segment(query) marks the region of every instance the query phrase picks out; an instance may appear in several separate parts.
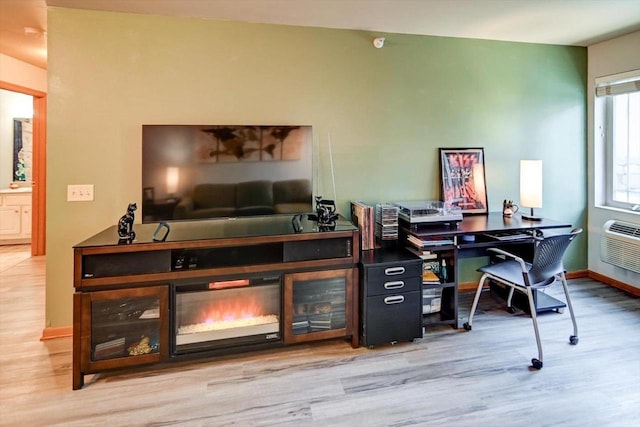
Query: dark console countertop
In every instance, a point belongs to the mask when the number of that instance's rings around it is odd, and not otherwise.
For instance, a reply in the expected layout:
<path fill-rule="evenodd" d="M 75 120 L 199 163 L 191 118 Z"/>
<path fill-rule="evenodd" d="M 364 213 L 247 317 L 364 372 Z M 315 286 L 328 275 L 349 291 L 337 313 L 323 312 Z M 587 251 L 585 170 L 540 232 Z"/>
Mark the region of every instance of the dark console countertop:
<path fill-rule="evenodd" d="M 300 222 L 301 227 L 298 231 L 294 228 L 293 221 L 294 215 L 288 214 L 279 215 L 259 216 L 187 221 L 167 221 L 170 231 L 164 242 L 181 242 L 201 240 L 228 239 L 250 237 L 261 237 L 291 235 L 300 235 L 316 233 L 326 233 L 357 230 L 357 227 L 341 215 L 336 222 L 335 227 L 327 230 L 320 230 L 317 223 L 308 219 L 308 214 L 302 214 Z M 76 248 L 99 246 L 113 246 L 126 244 L 133 245 L 154 243 L 153 236 L 160 223 L 148 223 L 144 224 L 134 224 L 135 240 L 129 243 L 120 240 L 116 224 L 74 246 Z M 164 235 L 164 229 L 158 233 L 159 238 Z"/>

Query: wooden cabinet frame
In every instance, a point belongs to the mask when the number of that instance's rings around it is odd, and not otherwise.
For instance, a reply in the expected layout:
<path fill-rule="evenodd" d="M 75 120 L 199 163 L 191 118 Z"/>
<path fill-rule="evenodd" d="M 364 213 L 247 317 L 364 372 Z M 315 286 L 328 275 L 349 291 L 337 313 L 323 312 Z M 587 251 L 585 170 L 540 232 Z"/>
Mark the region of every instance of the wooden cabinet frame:
<path fill-rule="evenodd" d="M 125 367 L 154 363 L 167 360 L 169 355 L 169 318 L 168 299 L 169 285 L 113 290 L 74 294 L 74 319 L 73 352 L 80 357 L 74 357 L 73 370 L 73 389 L 80 389 L 84 383 L 84 375 L 114 368 Z M 94 323 L 92 316 L 92 303 L 101 301 L 116 300 L 126 298 L 153 297 L 157 296 L 159 303 L 159 319 L 158 326 L 159 348 L 158 352 L 135 356 L 129 356 L 99 360 L 92 360 L 92 331 Z"/>
<path fill-rule="evenodd" d="M 354 283 L 357 283 L 354 278 L 357 274 L 357 268 L 347 269 L 331 270 L 307 272 L 286 274 L 284 278 L 284 337 L 285 343 L 294 343 L 312 341 L 323 339 L 335 338 L 354 334 L 354 301 L 358 301 L 353 295 L 355 290 Z M 341 329 L 333 329 L 302 334 L 294 334 L 291 326 L 293 321 L 293 311 L 294 307 L 293 300 L 294 290 L 296 282 L 313 280 L 319 281 L 337 278 L 343 278 L 345 285 L 345 328 Z"/>

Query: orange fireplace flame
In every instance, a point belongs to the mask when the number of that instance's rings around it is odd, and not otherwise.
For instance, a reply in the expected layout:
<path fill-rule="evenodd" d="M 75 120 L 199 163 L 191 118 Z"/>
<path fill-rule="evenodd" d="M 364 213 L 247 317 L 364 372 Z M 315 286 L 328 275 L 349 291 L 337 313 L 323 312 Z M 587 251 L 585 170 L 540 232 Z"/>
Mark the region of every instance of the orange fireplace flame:
<path fill-rule="evenodd" d="M 215 302 L 205 309 L 201 316 L 201 323 L 210 324 L 216 322 L 251 318 L 264 315 L 264 309 L 254 298 L 248 301 L 246 300 L 240 301 L 236 300 L 227 302 L 221 301 Z"/>

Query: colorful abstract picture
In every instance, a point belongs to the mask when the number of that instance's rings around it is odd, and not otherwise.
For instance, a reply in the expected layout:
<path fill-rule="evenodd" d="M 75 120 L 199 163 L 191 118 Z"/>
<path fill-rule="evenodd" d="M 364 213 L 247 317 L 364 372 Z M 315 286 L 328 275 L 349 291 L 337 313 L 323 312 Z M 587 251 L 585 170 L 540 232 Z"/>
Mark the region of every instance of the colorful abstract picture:
<path fill-rule="evenodd" d="M 13 174 L 12 181 L 19 182 L 32 182 L 33 146 L 33 141 L 32 120 L 28 118 L 15 118 L 13 121 Z"/>
<path fill-rule="evenodd" d="M 485 181 L 484 156 L 483 148 L 463 148 L 459 149 L 445 148 L 440 148 L 440 164 L 443 201 L 448 205 L 459 207 L 463 213 L 474 214 L 487 213 L 487 197 Z"/>
<path fill-rule="evenodd" d="M 304 134 L 299 126 L 243 126 L 213 125 L 211 126 L 200 126 L 196 131 L 196 158 L 197 162 L 214 163 L 250 161 L 277 161 L 300 160 Z"/>

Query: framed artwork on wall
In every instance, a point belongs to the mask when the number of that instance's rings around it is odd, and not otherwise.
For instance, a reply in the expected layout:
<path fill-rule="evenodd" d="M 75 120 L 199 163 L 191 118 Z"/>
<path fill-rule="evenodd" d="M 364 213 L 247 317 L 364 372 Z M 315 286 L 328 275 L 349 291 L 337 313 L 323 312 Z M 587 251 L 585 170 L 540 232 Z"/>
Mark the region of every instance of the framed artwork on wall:
<path fill-rule="evenodd" d="M 486 214 L 488 210 L 487 196 L 485 180 L 485 171 L 484 152 L 483 148 L 439 148 L 442 198 L 446 205 L 459 207 L 463 214 Z"/>

